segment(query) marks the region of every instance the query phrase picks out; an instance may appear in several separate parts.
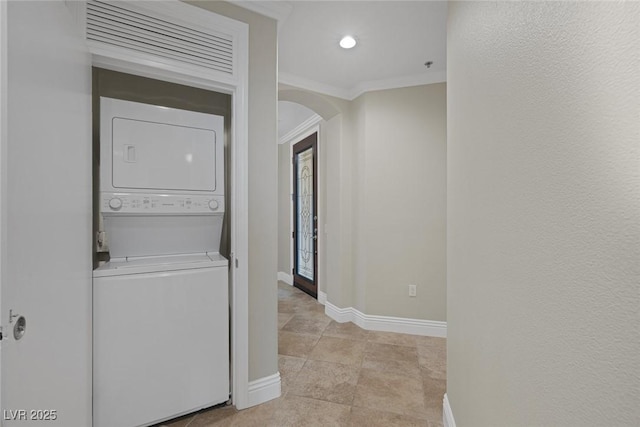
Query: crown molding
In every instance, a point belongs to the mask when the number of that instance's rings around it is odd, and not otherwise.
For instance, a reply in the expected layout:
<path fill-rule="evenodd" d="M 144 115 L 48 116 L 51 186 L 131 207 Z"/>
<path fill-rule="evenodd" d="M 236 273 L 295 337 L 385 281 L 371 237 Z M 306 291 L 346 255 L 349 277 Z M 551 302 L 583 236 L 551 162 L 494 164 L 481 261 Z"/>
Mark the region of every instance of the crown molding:
<path fill-rule="evenodd" d="M 278 81 L 281 83 L 298 88 L 320 93 L 331 96 L 347 100 L 351 100 L 349 97 L 350 95 L 348 90 L 319 82 L 284 72 L 279 72 Z"/>
<path fill-rule="evenodd" d="M 421 74 L 385 79 L 362 82 L 355 86 L 350 92 L 350 100 L 355 99 L 365 93 L 378 90 L 394 89 L 415 86 L 439 83 L 446 82 L 446 71 L 439 71 L 437 72 L 431 72 L 427 74 Z"/>
<path fill-rule="evenodd" d="M 285 84 L 291 86 L 351 101 L 365 93 L 378 90 L 394 89 L 422 85 L 446 82 L 446 71 L 433 72 L 387 79 L 375 80 L 362 82 L 355 86 L 349 89 L 341 88 L 290 74 L 282 72 L 279 73 L 279 83 Z"/>
<path fill-rule="evenodd" d="M 303 122 L 290 131 L 286 134 L 279 138 L 279 144 L 283 144 L 289 142 L 302 133 L 311 127 L 317 124 L 322 121 L 322 117 L 318 114 L 314 114 Z"/>

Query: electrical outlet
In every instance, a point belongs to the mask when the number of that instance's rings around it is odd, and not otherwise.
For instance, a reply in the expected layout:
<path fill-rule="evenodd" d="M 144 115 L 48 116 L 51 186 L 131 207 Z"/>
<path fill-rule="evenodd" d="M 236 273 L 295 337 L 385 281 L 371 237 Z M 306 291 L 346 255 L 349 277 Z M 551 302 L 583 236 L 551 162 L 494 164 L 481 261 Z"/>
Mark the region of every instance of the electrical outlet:
<path fill-rule="evenodd" d="M 416 285 L 409 285 L 409 296 L 412 297 L 416 297 Z"/>

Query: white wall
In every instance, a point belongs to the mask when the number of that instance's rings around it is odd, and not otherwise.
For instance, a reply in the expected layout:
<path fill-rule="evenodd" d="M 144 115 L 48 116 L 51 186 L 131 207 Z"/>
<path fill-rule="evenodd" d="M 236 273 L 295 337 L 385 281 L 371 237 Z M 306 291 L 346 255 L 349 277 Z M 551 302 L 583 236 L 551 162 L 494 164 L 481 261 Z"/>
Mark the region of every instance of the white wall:
<path fill-rule="evenodd" d="M 640 142 L 640 3 L 568 3 L 454 2 L 449 5 L 448 38 L 448 395 L 457 426 L 640 426 L 640 297 Z"/>

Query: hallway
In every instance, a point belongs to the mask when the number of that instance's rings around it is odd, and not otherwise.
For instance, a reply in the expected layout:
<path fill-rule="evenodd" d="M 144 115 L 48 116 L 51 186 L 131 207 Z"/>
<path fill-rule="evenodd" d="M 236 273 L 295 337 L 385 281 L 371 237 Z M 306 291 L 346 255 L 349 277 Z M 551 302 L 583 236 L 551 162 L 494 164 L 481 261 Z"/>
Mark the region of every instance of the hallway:
<path fill-rule="evenodd" d="M 280 282 L 278 286 L 279 368 L 282 381 L 282 398 L 242 411 L 229 407 L 206 410 L 161 425 L 166 427 L 261 426 L 283 427 L 288 426 L 407 426 L 442 427 L 442 400 L 446 387 L 446 339 L 382 332 L 366 331 L 351 323 L 338 324 L 324 314 L 324 306 L 296 288 Z"/>

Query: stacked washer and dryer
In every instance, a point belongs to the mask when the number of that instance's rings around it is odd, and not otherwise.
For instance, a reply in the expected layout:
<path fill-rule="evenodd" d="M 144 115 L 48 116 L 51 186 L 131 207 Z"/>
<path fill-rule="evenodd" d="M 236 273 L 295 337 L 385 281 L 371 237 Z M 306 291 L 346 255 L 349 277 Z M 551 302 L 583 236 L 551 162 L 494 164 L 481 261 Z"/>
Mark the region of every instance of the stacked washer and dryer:
<path fill-rule="evenodd" d="M 111 260 L 93 271 L 93 427 L 123 427 L 146 426 L 229 400 L 229 326 L 228 261 L 219 254 L 224 212 L 224 121 L 220 116 L 107 98 L 100 98 L 100 207 Z"/>

